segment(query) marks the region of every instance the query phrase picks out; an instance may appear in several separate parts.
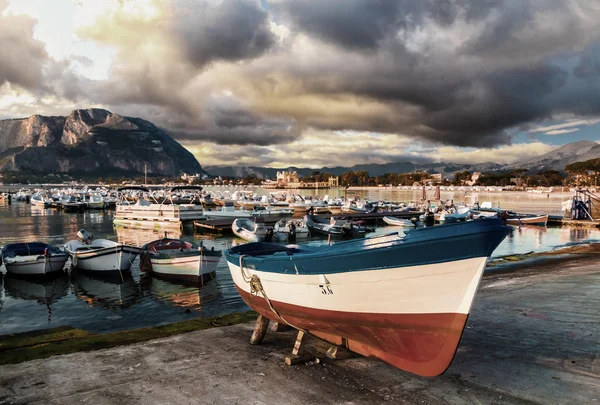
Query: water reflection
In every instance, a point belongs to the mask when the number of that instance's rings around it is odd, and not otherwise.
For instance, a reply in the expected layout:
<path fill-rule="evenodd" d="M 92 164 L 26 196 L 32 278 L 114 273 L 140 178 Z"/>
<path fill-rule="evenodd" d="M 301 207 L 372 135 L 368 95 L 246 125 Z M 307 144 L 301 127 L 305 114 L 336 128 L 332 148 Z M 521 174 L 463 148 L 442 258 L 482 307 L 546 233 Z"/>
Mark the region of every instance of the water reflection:
<path fill-rule="evenodd" d="M 117 241 L 121 243 L 140 247 L 149 242 L 165 237 L 180 239 L 182 235 L 181 229 L 170 229 L 166 230 L 160 229 L 144 229 L 127 227 L 119 225 L 115 225 L 114 230 L 117 236 Z"/>
<path fill-rule="evenodd" d="M 539 250 L 543 246 L 544 242 L 544 236 L 548 231 L 547 226 L 526 225 L 516 227 L 511 227 L 514 228 L 509 237 L 516 237 L 520 240 L 527 239 L 531 241 L 531 245 L 534 250 Z"/>
<path fill-rule="evenodd" d="M 588 239 L 590 238 L 591 230 L 586 228 L 580 227 L 582 228 L 575 227 L 573 227 L 569 229 L 568 237 L 566 241 L 565 240 L 566 243 Z"/>
<path fill-rule="evenodd" d="M 214 280 L 210 280 L 201 286 L 175 282 L 148 276 L 141 283 L 144 290 L 150 292 L 153 297 L 157 300 L 167 302 L 172 305 L 179 307 L 189 308 L 200 312 L 206 305 L 223 297 L 223 293 L 219 284 Z"/>
<path fill-rule="evenodd" d="M 19 278 L 11 274 L 5 274 L 3 283 L 6 294 L 14 298 L 30 301 L 35 301 L 39 304 L 45 306 L 48 313 L 48 321 L 50 322 L 52 313 L 51 304 L 56 303 L 62 298 L 67 296 L 69 292 L 69 285 L 67 276 L 61 272 L 59 275 L 51 279 L 41 279 L 40 280 Z"/>
<path fill-rule="evenodd" d="M 211 280 L 202 286 L 198 287 L 152 277 L 145 277 L 146 281 L 142 282 L 142 288 L 147 289 L 158 300 L 167 302 L 175 306 L 189 308 L 200 312 L 207 304 L 222 298 L 223 294 L 220 286 L 215 280 Z"/>
<path fill-rule="evenodd" d="M 112 275 L 96 274 L 79 270 L 72 270 L 71 275 L 72 283 L 75 295 L 78 299 L 84 302 L 89 306 L 113 310 L 125 309 L 133 305 L 139 301 L 141 296 L 140 289 L 130 272 L 122 272 L 122 278 L 120 274 Z"/>
<path fill-rule="evenodd" d="M 226 262 L 223 258 L 217 267 L 216 278 L 202 287 L 186 285 L 145 276 L 139 270 L 139 260 L 135 260 L 130 273 L 124 274 L 125 278 L 107 279 L 79 272 L 72 272 L 72 288 L 69 288 L 68 278 L 57 279 L 52 287 L 27 280 L 13 280 L 9 277 L 3 281 L 4 293 L 0 288 L 0 334 L 20 332 L 47 327 L 45 307 L 52 310 L 52 326 L 68 325 L 100 333 L 156 325 L 188 319 L 199 316 L 212 316 L 247 310 L 234 285 Z M 77 214 L 69 214 L 54 210 L 37 210 L 30 205 L 20 203 L 9 206 L 0 204 L 0 245 L 13 242 L 38 241 L 59 245 L 75 238 L 78 230 L 82 228 L 99 237 L 139 246 L 164 236 L 163 229 L 145 229 L 126 227 L 113 227 L 112 212 L 93 211 Z M 588 228 L 543 228 L 523 227 L 513 229 L 513 233 L 494 251 L 494 257 L 537 251 L 546 251 L 561 246 L 600 238 L 600 230 Z M 196 233 L 189 227 L 182 230 L 173 228 L 167 236 L 197 243 L 204 241 L 206 247 L 222 250 L 232 246 L 233 236 Z M 383 192 L 370 199 L 402 200 L 402 195 L 393 191 L 388 198 Z M 399 230 L 389 227 L 377 227 L 375 234 L 385 234 Z M 327 244 L 327 239 L 316 239 L 299 242 L 311 244 Z"/>

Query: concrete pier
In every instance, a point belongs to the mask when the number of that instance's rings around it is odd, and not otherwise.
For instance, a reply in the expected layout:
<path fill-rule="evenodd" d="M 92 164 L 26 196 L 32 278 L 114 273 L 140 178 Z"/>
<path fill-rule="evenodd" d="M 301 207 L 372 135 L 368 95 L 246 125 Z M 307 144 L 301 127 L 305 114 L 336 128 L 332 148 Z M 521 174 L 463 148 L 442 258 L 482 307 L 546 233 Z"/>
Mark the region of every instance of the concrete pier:
<path fill-rule="evenodd" d="M 188 333 L 138 344 L 97 351 L 60 356 L 0 367 L 0 404 L 53 404 L 76 403 L 107 404 L 307 404 L 316 403 L 351 404 L 395 403 L 460 404 L 600 404 L 600 270 L 596 252 L 527 265 L 515 272 L 497 271 L 484 277 L 454 362 L 444 375 L 434 378 L 424 378 L 406 373 L 373 359 L 358 357 L 341 360 L 323 358 L 321 362 L 285 367 L 284 358 L 291 353 L 295 338 L 295 332 L 268 332 L 262 344 L 255 346 L 248 343 L 254 324 L 244 324 Z"/>

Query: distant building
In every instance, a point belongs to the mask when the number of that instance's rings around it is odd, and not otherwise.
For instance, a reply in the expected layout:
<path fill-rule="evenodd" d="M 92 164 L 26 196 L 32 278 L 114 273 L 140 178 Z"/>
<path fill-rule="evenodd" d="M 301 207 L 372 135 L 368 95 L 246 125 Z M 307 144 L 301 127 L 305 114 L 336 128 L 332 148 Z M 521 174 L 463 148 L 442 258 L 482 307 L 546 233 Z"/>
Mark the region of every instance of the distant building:
<path fill-rule="evenodd" d="M 263 182 L 263 186 L 267 188 L 293 188 L 304 189 L 339 187 L 339 177 L 335 176 L 330 177 L 328 181 L 316 182 L 305 182 L 300 179 L 296 171 L 292 172 L 280 171 L 282 172 L 277 172 L 277 178 L 275 182 L 267 181 Z"/>
<path fill-rule="evenodd" d="M 181 179 L 185 181 L 189 184 L 190 184 L 195 180 L 200 180 L 198 179 L 206 180 L 208 177 L 208 175 L 204 174 L 197 173 L 192 175 L 186 174 L 188 173 L 183 173 L 180 177 L 181 177 Z"/>
<path fill-rule="evenodd" d="M 481 172 L 474 172 L 471 177 L 471 180 L 466 182 L 467 185 L 471 186 L 475 184 L 479 179 L 482 175 Z"/>
<path fill-rule="evenodd" d="M 278 184 L 278 185 L 285 186 L 290 183 L 299 183 L 300 181 L 299 179 L 296 171 L 291 172 L 283 171 L 279 172 L 278 170 L 277 174 L 277 178 L 276 180 Z"/>

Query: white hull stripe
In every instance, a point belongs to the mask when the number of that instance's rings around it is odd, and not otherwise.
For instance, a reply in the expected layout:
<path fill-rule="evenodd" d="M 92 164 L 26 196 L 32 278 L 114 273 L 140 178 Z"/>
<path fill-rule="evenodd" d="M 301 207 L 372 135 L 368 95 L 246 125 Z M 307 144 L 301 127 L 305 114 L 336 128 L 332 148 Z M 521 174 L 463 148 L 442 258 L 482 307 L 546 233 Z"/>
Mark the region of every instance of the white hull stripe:
<path fill-rule="evenodd" d="M 337 311 L 367 313 L 413 314 L 424 313 L 457 313 L 468 314 L 487 261 L 487 257 L 479 257 L 450 262 L 415 266 L 319 275 L 306 275 L 263 272 L 245 268 L 246 275 L 255 274 L 260 278 L 263 287 L 270 300 L 317 309 Z M 239 266 L 228 262 L 233 279 L 237 287 L 249 293 L 251 288 L 243 278 Z"/>

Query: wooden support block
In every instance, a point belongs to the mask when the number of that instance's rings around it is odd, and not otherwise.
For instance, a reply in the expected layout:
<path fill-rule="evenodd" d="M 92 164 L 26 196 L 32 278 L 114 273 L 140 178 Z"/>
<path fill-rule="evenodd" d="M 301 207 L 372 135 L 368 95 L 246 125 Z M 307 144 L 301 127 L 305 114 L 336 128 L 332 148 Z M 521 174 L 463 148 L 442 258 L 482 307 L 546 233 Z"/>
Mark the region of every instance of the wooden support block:
<path fill-rule="evenodd" d="M 297 355 L 287 356 L 285 359 L 285 364 L 289 366 L 291 366 L 305 363 L 309 361 L 313 361 L 315 358 L 315 356 L 310 354 L 304 354 L 302 355 Z"/>
<path fill-rule="evenodd" d="M 292 356 L 298 356 L 303 353 L 303 351 L 302 340 L 304 336 L 304 332 L 302 331 L 298 331 L 297 337 L 292 352 Z"/>
<path fill-rule="evenodd" d="M 271 331 L 274 332 L 281 332 L 285 331 L 293 329 L 292 328 L 292 327 L 284 323 L 278 322 L 274 322 L 271 326 Z"/>
<path fill-rule="evenodd" d="M 347 349 L 337 346 L 332 346 L 326 351 L 326 356 L 330 359 L 338 360 L 355 357 L 357 355 L 356 354 Z"/>
<path fill-rule="evenodd" d="M 250 344 L 257 345 L 261 343 L 265 336 L 267 331 L 270 320 L 262 315 L 259 315 L 256 321 L 255 327 L 252 335 L 250 339 Z"/>

